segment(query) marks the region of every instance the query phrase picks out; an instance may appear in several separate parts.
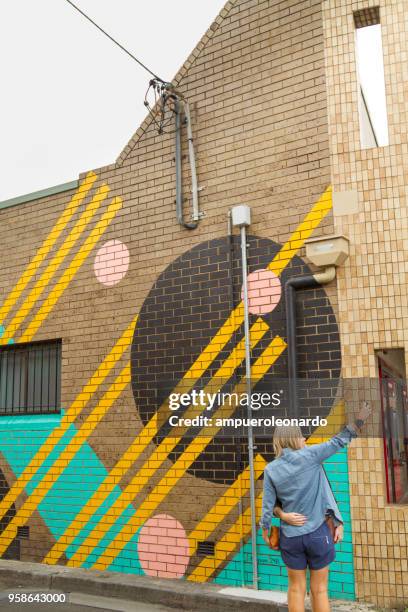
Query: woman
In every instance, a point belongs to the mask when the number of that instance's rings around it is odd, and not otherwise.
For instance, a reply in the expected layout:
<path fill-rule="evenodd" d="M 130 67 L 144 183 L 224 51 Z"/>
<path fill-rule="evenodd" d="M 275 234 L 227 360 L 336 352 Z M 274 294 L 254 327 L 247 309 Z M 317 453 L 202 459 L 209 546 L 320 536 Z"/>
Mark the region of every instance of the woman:
<path fill-rule="evenodd" d="M 287 568 L 289 581 L 288 600 L 289 612 L 303 612 L 306 592 L 306 567 L 310 569 L 310 589 L 313 612 L 329 612 L 330 608 L 327 589 L 329 564 L 335 559 L 334 543 L 340 542 L 343 537 L 343 521 L 322 465 L 323 461 L 343 448 L 355 437 L 371 413 L 369 406 L 365 403 L 353 424 L 348 425 L 338 434 L 326 442 L 318 445 L 305 446 L 305 440 L 299 427 L 281 427 L 274 430 L 273 445 L 276 459 L 267 465 L 264 472 L 264 488 L 261 525 L 265 542 L 269 545 L 269 533 L 273 513 L 281 519 L 280 538 L 279 548 L 284 562 Z M 330 516 L 335 526 L 333 539 L 327 520 Z"/>

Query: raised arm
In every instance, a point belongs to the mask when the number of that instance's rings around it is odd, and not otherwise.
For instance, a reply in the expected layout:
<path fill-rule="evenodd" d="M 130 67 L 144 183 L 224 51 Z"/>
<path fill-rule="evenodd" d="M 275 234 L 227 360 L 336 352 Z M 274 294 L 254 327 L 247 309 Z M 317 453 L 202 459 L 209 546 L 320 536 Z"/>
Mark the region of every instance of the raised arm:
<path fill-rule="evenodd" d="M 323 463 L 326 459 L 335 454 L 342 448 L 349 444 L 353 438 L 357 437 L 359 431 L 371 413 L 371 409 L 367 402 L 364 402 L 364 404 L 353 423 L 349 424 L 341 431 L 326 442 L 311 446 L 305 447 L 301 452 L 306 455 L 307 455 L 311 462 Z"/>

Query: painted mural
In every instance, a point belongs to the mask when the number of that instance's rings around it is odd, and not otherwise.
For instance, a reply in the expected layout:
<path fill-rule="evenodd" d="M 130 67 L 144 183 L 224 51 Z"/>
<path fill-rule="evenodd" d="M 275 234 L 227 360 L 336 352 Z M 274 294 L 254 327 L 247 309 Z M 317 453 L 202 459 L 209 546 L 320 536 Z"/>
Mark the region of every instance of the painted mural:
<path fill-rule="evenodd" d="M 244 431 L 231 438 L 213 429 L 189 437 L 187 428 L 174 434 L 167 425 L 168 399 L 172 392 L 218 387 L 221 380 L 227 390 L 239 390 L 245 382 L 243 326 L 238 242 L 229 236 L 200 243 L 181 255 L 157 277 L 141 308 L 111 342 L 111 347 L 71 404 L 59 414 L 0 417 L 0 450 L 5 468 L 0 474 L 2 488 L 0 506 L 0 556 L 19 559 L 22 529 L 38 513 L 48 532 L 53 545 L 44 545 L 43 563 L 91 568 L 234 585 L 251 584 L 249 474 Z M 97 176 L 89 172 L 0 307 L 0 345 L 32 341 L 85 262 L 91 259 L 96 279 L 107 291 L 121 282 L 133 265 L 128 247 L 119 236 L 103 238 L 123 204 L 119 196 L 109 200 L 109 185 L 96 186 Z M 249 275 L 253 388 L 269 388 L 274 377 L 286 376 L 286 335 L 282 286 L 289 277 L 310 271 L 297 252 L 331 209 L 331 189 L 326 190 L 283 246 L 265 237 L 249 236 Z M 324 395 L 314 400 L 313 409 L 329 418 L 335 432 L 345 417 L 336 393 L 341 367 L 338 330 L 333 309 L 323 287 L 299 295 L 298 324 L 302 337 L 299 347 L 299 370 L 306 379 L 323 372 L 329 382 Z M 346 524 L 346 535 L 331 569 L 331 596 L 354 598 L 354 582 L 346 452 L 339 453 L 326 464 L 327 471 Z M 142 428 L 110 466 L 91 441 L 96 428 L 118 399 L 129 390 Z M 268 550 L 258 537 L 260 589 L 286 589 L 286 574 L 278 553 Z M 257 439 L 256 474 L 260 480 L 266 462 L 272 460 L 270 440 Z M 193 494 L 197 479 L 207 494 L 206 505 Z M 322 431 L 309 431 L 309 444 L 321 439 Z M 177 509 L 181 503 L 189 505 L 182 521 Z M 260 509 L 262 482 L 258 480 L 257 503 Z M 314 325 L 314 337 L 307 341 L 307 328 Z M 202 553 L 203 546 L 212 544 L 215 549 Z"/>

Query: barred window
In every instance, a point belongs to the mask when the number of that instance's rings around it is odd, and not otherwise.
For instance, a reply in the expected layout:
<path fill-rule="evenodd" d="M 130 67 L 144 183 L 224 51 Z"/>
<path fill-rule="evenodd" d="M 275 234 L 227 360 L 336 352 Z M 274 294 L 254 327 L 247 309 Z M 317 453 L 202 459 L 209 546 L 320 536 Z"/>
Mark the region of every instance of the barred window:
<path fill-rule="evenodd" d="M 61 340 L 29 343 L 10 345 L 0 347 L 0 415 L 44 414 L 60 412 L 61 346 Z"/>

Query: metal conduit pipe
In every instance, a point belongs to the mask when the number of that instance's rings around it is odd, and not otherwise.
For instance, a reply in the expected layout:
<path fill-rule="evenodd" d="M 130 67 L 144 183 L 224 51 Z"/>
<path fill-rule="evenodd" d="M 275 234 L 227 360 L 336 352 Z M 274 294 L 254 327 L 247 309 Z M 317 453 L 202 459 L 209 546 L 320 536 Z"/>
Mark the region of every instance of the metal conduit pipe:
<path fill-rule="evenodd" d="M 257 541 L 256 504 L 255 497 L 256 493 L 255 488 L 254 453 L 254 442 L 253 431 L 251 423 L 252 414 L 251 399 L 249 399 L 247 410 L 249 422 L 247 430 L 249 475 L 250 485 L 251 532 L 251 542 L 253 581 L 253 588 L 258 590 L 258 572 Z M 247 277 L 248 273 L 247 256 L 247 246 L 246 225 L 240 226 L 241 242 L 242 274 L 244 316 L 245 344 L 245 377 L 247 397 L 251 398 L 252 391 L 251 378 L 251 357 L 250 334 L 249 309 L 248 302 L 248 284 Z"/>
<path fill-rule="evenodd" d="M 193 216 L 192 214 L 193 221 L 198 223 L 200 218 L 198 196 L 199 191 L 197 177 L 194 143 L 192 131 L 191 117 L 189 103 L 185 101 L 184 104 L 184 110 L 186 121 L 187 134 L 188 142 L 189 158 L 191 177 L 192 208 Z"/>
<path fill-rule="evenodd" d="M 285 285 L 286 323 L 288 358 L 289 409 L 289 416 L 295 418 L 299 417 L 297 393 L 297 363 L 296 340 L 296 290 L 317 287 L 332 282 L 336 276 L 336 270 L 335 266 L 329 266 L 324 271 L 313 274 L 289 278 Z"/>
<path fill-rule="evenodd" d="M 245 382 L 247 395 L 249 399 L 247 408 L 248 422 L 247 432 L 250 491 L 251 533 L 252 569 L 252 574 L 253 588 L 258 589 L 257 533 L 255 487 L 254 452 L 254 441 L 253 430 L 251 422 L 252 415 L 251 394 L 252 396 L 251 375 L 251 356 L 250 325 L 248 295 L 248 264 L 247 251 L 248 247 L 246 229 L 251 225 L 251 211 L 249 206 L 245 205 L 237 205 L 230 210 L 229 217 L 229 229 L 236 227 L 240 227 L 241 247 L 242 296 L 244 315 L 245 353 Z"/>
<path fill-rule="evenodd" d="M 229 287 L 230 293 L 230 302 L 231 312 L 234 312 L 234 271 L 233 267 L 234 255 L 234 244 L 232 228 L 232 215 L 231 208 L 228 212 L 227 221 L 227 230 L 229 250 L 229 256 L 228 254 L 230 281 Z M 239 499 L 238 504 L 238 512 L 240 519 L 240 530 L 241 540 L 244 536 L 242 518 L 244 510 L 243 507 L 243 500 L 242 483 L 240 479 Z M 241 467 L 242 461 L 241 440 L 237 444 L 233 438 L 233 442 L 236 447 L 237 453 L 237 465 Z M 240 566 L 241 584 L 244 588 L 245 584 L 244 556 L 242 556 Z M 237 366 L 238 362 L 237 358 L 234 362 L 234 371 L 233 375 L 234 387 L 238 383 Z"/>
<path fill-rule="evenodd" d="M 181 122 L 182 105 L 176 97 L 174 110 L 175 116 L 175 160 L 176 182 L 176 209 L 177 221 L 181 226 L 191 230 L 196 228 L 198 225 L 198 219 L 192 223 L 184 222 L 183 209 L 182 171 L 181 142 L 181 136 L 182 120 Z"/>

